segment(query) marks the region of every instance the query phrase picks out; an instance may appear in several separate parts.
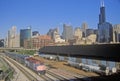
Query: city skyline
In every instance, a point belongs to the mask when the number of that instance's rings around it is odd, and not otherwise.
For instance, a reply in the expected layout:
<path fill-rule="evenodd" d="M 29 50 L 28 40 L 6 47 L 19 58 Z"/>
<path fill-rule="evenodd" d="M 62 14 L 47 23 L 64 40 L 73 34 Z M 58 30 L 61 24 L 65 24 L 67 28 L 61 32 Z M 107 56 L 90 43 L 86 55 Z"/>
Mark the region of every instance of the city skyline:
<path fill-rule="evenodd" d="M 99 9 L 101 5 L 100 0 L 91 0 L 93 1 L 85 0 L 77 0 L 75 1 L 71 0 L 67 1 L 62 0 L 60 1 L 50 0 L 52 1 L 46 0 L 42 1 L 36 0 L 37 1 L 31 0 L 32 1 L 26 0 L 27 1 L 22 0 L 18 1 L 14 0 L 6 0 L 8 1 L 1 0 L 0 3 L 0 12 L 1 10 L 0 20 L 1 24 L 0 25 L 1 30 L 0 33 L 0 38 L 2 38 L 6 36 L 9 29 L 13 26 L 17 26 L 18 31 L 20 31 L 20 29 L 25 29 L 28 27 L 26 26 L 31 26 L 33 31 L 36 30 L 40 32 L 40 34 L 46 34 L 50 28 L 52 28 L 59 27 L 60 31 L 60 34 L 63 30 L 63 24 L 66 23 L 72 25 L 73 28 L 78 27 L 78 26 L 81 27 L 82 23 L 85 22 L 87 23 L 89 28 L 98 28 L 97 25 L 99 21 Z M 115 24 L 120 24 L 120 15 L 119 17 L 120 11 L 118 10 L 120 7 L 120 0 L 108 0 L 103 3 L 105 3 L 106 11 L 106 20 L 114 25 Z M 95 12 L 92 12 L 93 11 Z"/>

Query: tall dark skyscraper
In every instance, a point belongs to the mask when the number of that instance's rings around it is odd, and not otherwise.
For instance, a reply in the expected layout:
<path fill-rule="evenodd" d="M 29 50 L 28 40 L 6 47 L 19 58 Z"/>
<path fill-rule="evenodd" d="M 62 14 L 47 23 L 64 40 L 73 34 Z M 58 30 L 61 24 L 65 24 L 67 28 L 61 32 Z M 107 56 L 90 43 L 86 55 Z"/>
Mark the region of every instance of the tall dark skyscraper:
<path fill-rule="evenodd" d="M 28 39 L 30 39 L 32 34 L 31 33 L 31 29 L 30 28 L 28 29 L 21 29 L 20 32 L 20 46 L 23 47 L 24 47 L 24 41 Z"/>
<path fill-rule="evenodd" d="M 105 13 L 105 11 L 104 2 L 101 2 L 100 12 L 99 17 L 99 24 L 106 22 Z"/>
<path fill-rule="evenodd" d="M 106 22 L 105 9 L 104 2 L 101 2 L 100 12 L 99 17 L 98 30 L 98 42 L 101 43 L 108 43 L 114 40 L 111 39 L 113 38 L 112 31 L 112 24 L 111 24 L 108 22 Z"/>

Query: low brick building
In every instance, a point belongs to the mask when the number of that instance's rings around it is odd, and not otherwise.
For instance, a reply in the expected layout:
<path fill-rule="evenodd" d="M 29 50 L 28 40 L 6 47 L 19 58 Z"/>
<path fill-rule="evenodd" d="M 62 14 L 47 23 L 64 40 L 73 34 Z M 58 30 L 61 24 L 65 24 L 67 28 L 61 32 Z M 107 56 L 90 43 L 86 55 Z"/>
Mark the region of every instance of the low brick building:
<path fill-rule="evenodd" d="M 31 49 L 38 49 L 45 46 L 50 46 L 53 41 L 52 40 L 50 36 L 46 35 L 40 35 L 38 36 L 30 38 L 32 39 L 24 40 L 24 48 Z"/>

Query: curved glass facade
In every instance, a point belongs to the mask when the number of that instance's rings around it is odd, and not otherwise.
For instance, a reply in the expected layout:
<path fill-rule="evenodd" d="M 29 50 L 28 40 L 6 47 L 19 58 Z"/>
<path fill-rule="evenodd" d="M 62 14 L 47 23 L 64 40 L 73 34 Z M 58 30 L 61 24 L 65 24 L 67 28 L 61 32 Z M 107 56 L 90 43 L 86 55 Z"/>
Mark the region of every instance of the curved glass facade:
<path fill-rule="evenodd" d="M 31 29 L 24 29 L 20 30 L 20 47 L 24 47 L 24 40 L 30 39 L 31 37 Z"/>

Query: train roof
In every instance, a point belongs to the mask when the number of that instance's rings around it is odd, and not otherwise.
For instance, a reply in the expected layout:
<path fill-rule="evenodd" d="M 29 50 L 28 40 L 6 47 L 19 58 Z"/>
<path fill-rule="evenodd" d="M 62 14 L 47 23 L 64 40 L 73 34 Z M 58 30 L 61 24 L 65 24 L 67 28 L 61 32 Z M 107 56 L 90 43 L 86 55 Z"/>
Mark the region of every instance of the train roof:
<path fill-rule="evenodd" d="M 27 59 L 26 57 L 26 60 L 31 62 L 34 63 L 38 64 L 45 63 L 41 60 L 38 60 L 32 57 L 28 57 Z"/>

